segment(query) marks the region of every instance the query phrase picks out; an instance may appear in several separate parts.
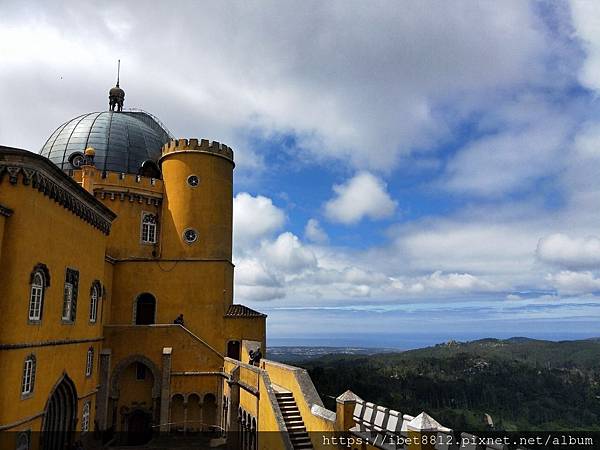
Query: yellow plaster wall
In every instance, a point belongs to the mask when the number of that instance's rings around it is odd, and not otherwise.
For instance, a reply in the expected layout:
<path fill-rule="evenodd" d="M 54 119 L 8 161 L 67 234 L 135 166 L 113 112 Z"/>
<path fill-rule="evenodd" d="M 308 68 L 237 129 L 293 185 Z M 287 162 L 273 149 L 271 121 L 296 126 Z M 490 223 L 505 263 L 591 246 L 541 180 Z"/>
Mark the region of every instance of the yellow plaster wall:
<path fill-rule="evenodd" d="M 0 182 L 0 203 L 14 210 L 14 214 L 6 222 L 2 247 L 2 279 L 7 281 L 0 284 L 0 317 L 12 317 L 0 329 L 0 342 L 7 343 L 27 342 L 61 338 L 78 339 L 97 337 L 101 334 L 101 323 L 89 324 L 90 288 L 94 279 L 104 283 L 104 253 L 106 236 L 96 229 L 30 186 L 4 184 Z M 30 275 L 36 263 L 44 263 L 50 271 L 50 286 L 46 289 L 41 324 L 28 324 L 28 304 L 30 289 Z M 65 324 L 61 321 L 66 267 L 77 269 L 79 273 L 79 284 L 76 319 L 74 324 Z"/>
<path fill-rule="evenodd" d="M 84 376 L 87 348 L 93 345 L 95 365 L 97 365 L 102 327 L 99 321 L 94 324 L 89 323 L 90 290 L 93 280 L 105 283 L 104 250 L 106 236 L 97 229 L 30 186 L 19 184 L 13 185 L 5 181 L 0 184 L 0 203 L 14 210 L 14 214 L 5 222 L 2 249 L 0 295 L 0 317 L 10 317 L 0 329 L 0 340 L 3 344 L 35 344 L 31 348 L 0 351 L 0 425 L 10 423 L 42 412 L 54 386 L 65 372 L 71 377 L 80 396 L 93 392 L 97 386 L 96 371 L 89 377 Z M 31 271 L 37 263 L 44 263 L 50 271 L 50 286 L 45 290 L 42 319 L 40 324 L 28 324 L 28 314 Z M 72 324 L 64 324 L 61 318 L 62 314 L 65 273 L 67 267 L 79 270 L 76 321 Z M 36 376 L 34 392 L 29 398 L 21 399 L 20 390 L 24 360 L 31 352 L 36 356 Z M 77 344 L 40 346 L 36 344 L 67 340 L 97 340 Z M 24 426 L 38 431 L 42 421 L 34 420 Z M 94 421 L 94 409 L 89 420 Z"/>
<path fill-rule="evenodd" d="M 120 384 L 120 388 L 119 405 L 128 407 L 139 406 L 145 408 L 150 408 L 153 406 L 152 395 L 152 390 L 154 379 L 152 372 L 148 367 L 145 373 L 145 380 L 136 380 L 136 364 L 132 363 L 122 372 L 119 380 Z"/>
<path fill-rule="evenodd" d="M 5 216 L 1 215 L 0 216 L 0 266 L 1 268 L 3 263 L 2 260 L 2 252 L 3 240 L 5 224 L 7 218 Z"/>
<path fill-rule="evenodd" d="M 160 207 L 146 202 L 131 202 L 126 198 L 122 200 L 118 197 L 113 200 L 106 196 L 102 202 L 116 213 L 117 217 L 113 223 L 112 231 L 107 246 L 107 254 L 112 257 L 118 259 L 141 258 L 152 258 L 154 250 L 157 254 L 159 250 L 158 244 L 141 243 L 141 229 L 142 213 L 147 212 L 159 216 L 159 222 L 158 231 L 160 239 Z"/>
<path fill-rule="evenodd" d="M 223 363 L 222 356 L 218 355 L 188 333 L 182 327 L 175 325 L 167 326 L 105 326 L 105 337 L 104 346 L 112 350 L 111 363 L 111 372 L 120 361 L 132 355 L 143 355 L 150 359 L 160 371 L 162 365 L 162 351 L 164 347 L 173 347 L 171 366 L 172 372 L 195 371 L 218 371 Z"/>
<path fill-rule="evenodd" d="M 184 314 L 185 326 L 215 347 L 221 352 L 225 352 L 225 347 L 222 322 L 226 309 L 231 302 L 231 294 L 233 287 L 233 266 L 228 262 L 176 261 L 154 261 L 140 262 L 119 262 L 114 267 L 112 306 L 112 322 L 118 324 L 133 324 L 134 301 L 142 293 L 147 292 L 155 295 L 157 307 L 156 323 L 171 324 L 180 313 Z"/>
<path fill-rule="evenodd" d="M 188 394 L 197 393 L 202 399 L 207 393 L 212 393 L 218 399 L 222 381 L 222 377 L 218 375 L 210 375 L 206 374 L 198 375 L 186 375 L 172 374 L 171 379 L 171 396 L 175 395 L 176 393 L 188 395 Z"/>
<path fill-rule="evenodd" d="M 5 350 L 0 353 L 0 377 L 2 384 L 0 391 L 0 426 L 15 422 L 20 419 L 38 414 L 45 410 L 46 403 L 56 385 L 65 373 L 71 378 L 75 385 L 79 398 L 86 397 L 93 400 L 98 382 L 97 373 L 98 355 L 100 351 L 100 342 L 59 346 L 55 347 L 51 346 L 13 350 Z M 36 359 L 36 375 L 33 393 L 25 398 L 21 398 L 20 390 L 24 359 L 30 354 L 34 354 Z M 87 350 L 91 345 L 94 349 L 94 369 L 90 377 L 86 377 L 85 372 Z M 30 422 L 24 429 L 30 428 L 35 431 L 39 431 L 41 422 L 37 423 Z M 94 409 L 90 410 L 91 425 L 95 417 Z M 81 409 L 77 412 L 81 416 Z"/>

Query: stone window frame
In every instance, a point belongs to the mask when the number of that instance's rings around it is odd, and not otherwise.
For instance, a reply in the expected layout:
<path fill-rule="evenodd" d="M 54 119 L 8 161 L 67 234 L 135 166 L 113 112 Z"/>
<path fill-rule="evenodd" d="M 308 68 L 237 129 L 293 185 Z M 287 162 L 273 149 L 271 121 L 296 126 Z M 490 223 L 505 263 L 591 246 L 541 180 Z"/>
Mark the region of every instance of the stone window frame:
<path fill-rule="evenodd" d="M 61 316 L 61 320 L 63 324 L 74 324 L 76 317 L 79 277 L 79 271 L 74 268 L 67 267 L 65 273 L 65 281 L 63 293 L 63 306 Z"/>
<path fill-rule="evenodd" d="M 21 383 L 21 398 L 23 399 L 28 398 L 32 396 L 35 388 L 35 382 L 37 366 L 37 361 L 36 357 L 34 353 L 31 353 L 26 356 L 24 361 L 23 368 Z"/>
<path fill-rule="evenodd" d="M 87 351 L 86 356 L 85 376 L 87 377 L 91 377 L 93 372 L 94 360 L 94 350 L 93 346 L 90 346 Z"/>
<path fill-rule="evenodd" d="M 82 410 L 81 431 L 83 433 L 87 433 L 89 430 L 91 411 L 91 403 L 89 400 L 84 403 Z"/>
<path fill-rule="evenodd" d="M 26 429 L 28 430 L 23 430 L 18 432 L 16 440 L 16 450 L 30 450 L 31 448 L 31 433 L 32 433 L 31 429 Z"/>
<path fill-rule="evenodd" d="M 43 310 L 46 288 L 50 286 L 50 273 L 46 265 L 42 263 L 37 263 L 30 274 L 30 286 L 28 306 L 28 324 L 38 324 L 42 322 Z M 32 309 L 34 309 L 34 295 L 39 295 L 39 310 L 38 315 L 32 315 Z M 36 278 L 41 276 L 41 284 L 36 284 Z"/>
<path fill-rule="evenodd" d="M 194 228 L 188 227 L 183 231 L 182 236 L 182 237 L 184 241 L 187 245 L 191 245 L 198 241 L 199 235 L 198 231 Z M 194 232 L 195 236 L 193 240 L 191 240 L 187 239 L 186 234 L 190 231 Z"/>
<path fill-rule="evenodd" d="M 146 211 L 142 211 L 141 215 L 140 228 L 140 243 L 143 245 L 153 245 L 157 244 L 158 240 L 158 215 L 152 212 Z M 147 228 L 147 233 L 145 232 L 145 228 Z M 148 221 L 145 220 L 148 218 Z"/>
<path fill-rule="evenodd" d="M 187 178 L 186 181 L 188 186 L 192 188 L 196 188 L 199 186 L 200 182 L 200 178 L 198 175 L 194 174 L 190 174 Z M 196 184 L 194 184 L 194 181 L 191 181 L 195 179 L 196 180 Z"/>
<path fill-rule="evenodd" d="M 93 280 L 90 290 L 90 306 L 89 315 L 88 319 L 90 324 L 95 324 L 98 320 L 98 310 L 100 302 L 102 299 L 102 293 L 103 291 L 101 283 L 97 280 Z"/>

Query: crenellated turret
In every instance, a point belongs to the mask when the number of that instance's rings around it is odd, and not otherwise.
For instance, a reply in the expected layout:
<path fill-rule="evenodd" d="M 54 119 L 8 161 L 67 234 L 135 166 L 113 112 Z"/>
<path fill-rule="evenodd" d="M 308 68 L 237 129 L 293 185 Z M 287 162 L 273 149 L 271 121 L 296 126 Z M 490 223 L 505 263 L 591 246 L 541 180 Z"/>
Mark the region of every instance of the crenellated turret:
<path fill-rule="evenodd" d="M 162 171 L 164 183 L 164 199 L 162 219 L 162 258 L 204 259 L 232 261 L 232 241 L 233 151 L 227 146 L 214 141 L 191 139 L 170 140 L 163 148 L 163 154 L 159 161 Z"/>

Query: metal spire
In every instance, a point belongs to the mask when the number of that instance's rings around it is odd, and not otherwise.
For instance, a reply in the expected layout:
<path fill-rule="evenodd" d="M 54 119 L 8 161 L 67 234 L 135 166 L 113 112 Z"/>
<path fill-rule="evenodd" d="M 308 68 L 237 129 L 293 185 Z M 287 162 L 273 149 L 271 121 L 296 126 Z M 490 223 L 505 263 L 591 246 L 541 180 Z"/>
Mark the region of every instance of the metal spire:
<path fill-rule="evenodd" d="M 118 59 L 118 67 L 117 80 L 116 87 L 119 87 L 120 70 L 120 59 Z"/>

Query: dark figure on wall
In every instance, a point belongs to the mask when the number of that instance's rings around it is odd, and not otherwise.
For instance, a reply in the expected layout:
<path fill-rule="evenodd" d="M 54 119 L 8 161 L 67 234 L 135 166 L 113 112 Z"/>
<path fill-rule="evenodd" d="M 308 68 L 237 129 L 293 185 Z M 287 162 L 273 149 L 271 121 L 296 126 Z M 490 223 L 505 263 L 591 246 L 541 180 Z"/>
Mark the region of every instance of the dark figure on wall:
<path fill-rule="evenodd" d="M 249 353 L 249 364 L 253 365 L 258 366 L 262 357 L 262 354 L 259 347 L 256 351 L 250 350 Z"/>
<path fill-rule="evenodd" d="M 184 318 L 183 314 L 179 314 L 179 316 L 174 320 L 174 324 L 178 324 L 183 326 L 184 324 Z"/>

